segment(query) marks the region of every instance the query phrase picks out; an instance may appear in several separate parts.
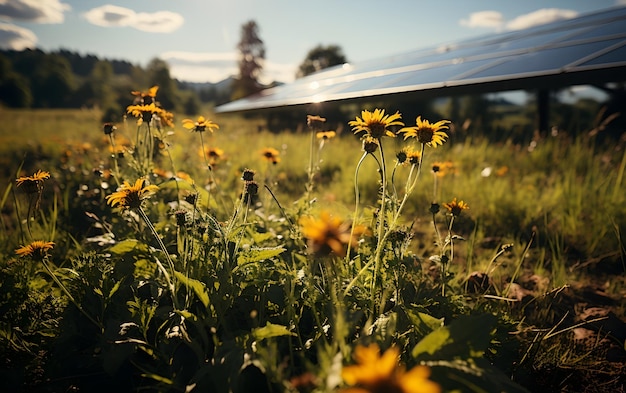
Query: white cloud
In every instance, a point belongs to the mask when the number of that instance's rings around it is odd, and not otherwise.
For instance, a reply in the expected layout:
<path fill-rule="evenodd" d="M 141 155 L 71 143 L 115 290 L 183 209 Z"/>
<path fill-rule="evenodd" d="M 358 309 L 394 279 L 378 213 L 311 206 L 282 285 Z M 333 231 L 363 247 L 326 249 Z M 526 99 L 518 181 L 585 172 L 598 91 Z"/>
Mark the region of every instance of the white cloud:
<path fill-rule="evenodd" d="M 563 9 L 549 8 L 542 9 L 523 15 L 517 17 L 506 23 L 507 30 L 519 30 L 564 19 L 568 19 L 576 17 L 578 14 L 576 11 Z"/>
<path fill-rule="evenodd" d="M 6 23 L 0 23 L 0 48 L 9 49 L 21 51 L 27 48 L 35 48 L 37 40 L 36 36 L 32 31 L 18 26 Z"/>
<path fill-rule="evenodd" d="M 160 11 L 152 13 L 138 13 L 131 9 L 108 4 L 100 7 L 94 8 L 85 13 L 84 16 L 89 22 L 95 25 L 105 27 L 130 27 L 147 32 L 168 33 L 176 30 L 183 25 L 184 19 L 180 14 L 169 11 Z"/>
<path fill-rule="evenodd" d="M 222 52 L 218 53 L 170 51 L 161 54 L 159 57 L 170 65 L 170 72 L 173 77 L 182 81 L 197 82 L 210 82 L 215 83 L 238 74 L 238 66 L 237 64 L 238 56 L 237 52 Z M 271 62 L 266 60 L 263 65 L 262 75 L 260 79 L 261 83 L 269 83 L 275 81 L 285 82 L 286 83 L 294 80 L 297 66 L 290 64 L 284 64 Z"/>
<path fill-rule="evenodd" d="M 59 24 L 64 22 L 64 12 L 71 9 L 70 4 L 62 3 L 58 0 L 0 0 L 0 18 L 8 20 L 20 20 L 29 22 Z"/>
<path fill-rule="evenodd" d="M 503 16 L 500 12 L 494 11 L 478 11 L 470 14 L 468 19 L 463 19 L 460 21 L 460 25 L 465 26 L 472 28 L 480 28 L 484 27 L 491 28 L 501 28 L 504 24 L 504 20 Z"/>
<path fill-rule="evenodd" d="M 471 13 L 467 19 L 460 20 L 459 25 L 473 28 L 489 28 L 497 30 L 519 30 L 534 26 L 548 23 L 559 20 L 573 18 L 579 14 L 575 11 L 565 9 L 549 8 L 537 10 L 517 17 L 507 22 L 499 11 L 482 11 Z M 626 2 L 626 0 L 618 0 Z"/>

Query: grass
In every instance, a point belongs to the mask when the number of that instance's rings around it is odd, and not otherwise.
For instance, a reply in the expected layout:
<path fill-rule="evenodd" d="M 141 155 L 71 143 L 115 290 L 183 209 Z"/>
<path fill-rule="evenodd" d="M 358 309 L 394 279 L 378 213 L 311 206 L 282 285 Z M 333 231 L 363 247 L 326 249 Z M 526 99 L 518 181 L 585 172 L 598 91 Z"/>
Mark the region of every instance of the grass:
<path fill-rule="evenodd" d="M 396 153 L 407 143 L 400 138 L 383 138 L 388 175 L 385 189 L 381 187 L 378 161 L 367 155 L 357 170 L 362 144 L 347 128 L 320 146 L 312 131 L 273 133 L 263 130 L 263 122 L 232 116 L 216 117 L 207 107 L 204 114 L 220 125 L 218 132 L 202 134 L 182 129 L 178 115 L 174 126 L 150 131 L 158 140 L 144 139 L 132 118 L 117 126 L 114 142 L 136 152 L 111 155 L 111 139 L 103 134 L 97 110 L 37 111 L 0 109 L 4 121 L 0 130 L 2 241 L 0 345 L 6 356 L 0 369 L 12 387 L 46 391 L 54 389 L 192 391 L 246 391 L 250 385 L 270 391 L 336 391 L 351 383 L 341 369 L 379 367 L 378 363 L 355 365 L 354 353 L 376 345 L 384 351 L 398 349 L 402 367 L 429 369 L 433 383 L 444 391 L 519 391 L 551 388 L 624 389 L 623 370 L 607 356 L 624 345 L 616 327 L 605 325 L 586 331 L 585 346 L 575 339 L 589 323 L 578 319 L 579 309 L 600 306 L 611 316 L 625 314 L 624 232 L 626 225 L 624 182 L 626 159 L 623 144 L 603 144 L 583 135 L 546 136 L 525 147 L 508 141 L 495 144 L 481 137 L 451 135 L 449 141 L 436 149 L 426 147 L 417 186 L 401 206 L 407 176 L 414 176 L 410 166 L 398 166 L 391 178 Z M 143 175 L 160 190 L 138 205 L 118 212 L 105 199 L 125 180 L 132 184 Z M 38 208 L 15 185 L 16 177 L 49 170 Z M 50 254 L 19 259 L 13 250 L 36 239 L 56 242 Z M 457 197 L 471 208 L 451 217 L 443 204 Z M 200 146 L 223 150 L 208 170 Z M 266 147 L 277 149 L 281 161 L 274 165 L 259 154 Z M 326 248 L 340 244 L 349 251 L 345 257 Z M 255 171 L 254 182 L 241 180 L 246 167 Z M 394 377 L 382 376 L 379 382 L 397 387 Z M 437 176 L 431 169 L 441 162 L 446 169 Z M 366 390 L 375 391 L 366 381 L 357 379 Z M 355 206 L 355 171 L 359 201 Z M 324 218 L 322 211 L 329 211 L 335 219 Z M 441 210 L 432 215 L 434 202 Z"/>

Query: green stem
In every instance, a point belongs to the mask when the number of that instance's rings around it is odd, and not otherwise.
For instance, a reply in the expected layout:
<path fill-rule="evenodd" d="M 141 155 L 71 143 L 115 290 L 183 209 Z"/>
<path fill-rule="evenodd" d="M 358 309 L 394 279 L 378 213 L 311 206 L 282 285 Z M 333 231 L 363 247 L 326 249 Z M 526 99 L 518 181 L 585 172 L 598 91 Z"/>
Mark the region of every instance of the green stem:
<path fill-rule="evenodd" d="M 379 217 L 378 228 L 378 240 L 374 258 L 374 268 L 373 279 L 371 289 L 371 294 L 372 310 L 376 311 L 375 306 L 375 292 L 377 276 L 380 265 L 383 246 L 389 232 L 390 231 L 384 232 L 386 217 L 386 208 L 386 177 L 385 158 L 382 140 L 379 140 L 379 147 L 381 158 L 380 166 L 382 182 L 381 189 L 381 205 L 378 217 Z"/>
<path fill-rule="evenodd" d="M 353 217 L 353 222 L 350 235 L 348 242 L 347 250 L 345 260 L 346 266 L 348 266 L 350 259 L 350 252 L 352 245 L 352 240 L 354 233 L 354 226 L 357 221 L 359 204 L 360 202 L 360 197 L 358 185 L 358 175 L 362 164 L 365 158 L 369 154 L 365 151 L 358 163 L 356 167 L 354 180 L 355 200 L 355 209 Z M 361 262 L 359 257 L 355 262 L 357 269 L 361 269 Z"/>
<path fill-rule="evenodd" d="M 176 270 L 169 254 L 157 231 L 144 211 L 140 206 L 137 210 L 141 217 L 148 227 L 156 240 L 165 256 L 172 274 L 173 276 Z M 172 278 L 161 262 L 157 259 L 155 259 L 157 265 L 159 269 L 163 274 L 165 278 L 170 289 L 173 303 L 176 309 L 180 309 L 176 296 L 176 290 L 175 285 Z"/>

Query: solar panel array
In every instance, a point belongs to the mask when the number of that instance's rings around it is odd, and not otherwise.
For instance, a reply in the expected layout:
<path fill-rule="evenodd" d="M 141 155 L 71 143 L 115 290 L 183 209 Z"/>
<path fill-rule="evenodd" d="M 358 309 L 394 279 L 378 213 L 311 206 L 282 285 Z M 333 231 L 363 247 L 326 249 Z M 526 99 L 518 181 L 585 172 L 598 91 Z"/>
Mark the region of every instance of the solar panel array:
<path fill-rule="evenodd" d="M 456 88 L 485 89 L 493 91 L 533 88 L 531 81 L 545 83 L 558 80 L 561 85 L 578 84 L 582 81 L 607 82 L 621 77 L 626 81 L 626 7 L 620 7 L 533 27 L 527 29 L 507 32 L 458 42 L 433 48 L 423 49 L 385 58 L 333 67 L 297 80 L 291 83 L 262 91 L 255 95 L 216 107 L 217 112 L 234 112 L 299 105 L 412 92 L 451 92 Z"/>

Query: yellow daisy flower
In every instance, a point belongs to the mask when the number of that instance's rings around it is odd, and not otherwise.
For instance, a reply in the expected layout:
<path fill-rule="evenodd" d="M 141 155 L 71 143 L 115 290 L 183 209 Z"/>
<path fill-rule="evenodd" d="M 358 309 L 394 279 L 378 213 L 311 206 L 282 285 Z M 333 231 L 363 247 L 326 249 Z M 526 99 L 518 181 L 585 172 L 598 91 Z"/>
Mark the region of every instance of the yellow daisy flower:
<path fill-rule="evenodd" d="M 50 177 L 50 173 L 46 171 L 39 170 L 31 176 L 22 176 L 16 179 L 16 186 L 19 187 L 23 186 L 25 192 L 29 194 L 33 194 L 42 191 L 42 182 Z"/>
<path fill-rule="evenodd" d="M 370 136 L 376 139 L 380 139 L 384 136 L 395 137 L 395 133 L 388 129 L 390 126 L 404 126 L 404 123 L 400 121 L 402 115 L 398 112 L 392 115 L 385 115 L 385 109 L 375 109 L 373 113 L 365 109 L 361 113 L 361 118 L 356 117 L 356 120 L 350 121 L 349 124 L 352 128 L 355 134 L 365 132 L 367 136 Z"/>
<path fill-rule="evenodd" d="M 131 94 L 137 97 L 144 98 L 146 97 L 155 98 L 158 90 L 160 88 L 157 86 L 152 86 L 151 88 L 146 91 L 131 91 Z"/>
<path fill-rule="evenodd" d="M 438 177 L 443 177 L 449 174 L 456 174 L 457 172 L 453 162 L 451 161 L 446 161 L 444 162 L 433 162 L 432 167 L 432 172 Z"/>
<path fill-rule="evenodd" d="M 441 120 L 435 123 L 431 123 L 427 120 L 422 120 L 420 115 L 416 120 L 416 126 L 402 128 L 399 132 L 404 134 L 404 138 L 405 140 L 411 137 L 416 138 L 419 142 L 435 148 L 439 145 L 443 144 L 448 136 L 445 132 L 440 130 L 448 129 L 449 120 Z"/>
<path fill-rule="evenodd" d="M 55 243 L 46 241 L 37 240 L 30 243 L 15 250 L 15 253 L 21 257 L 29 256 L 31 257 L 44 259 L 43 258 L 48 255 L 48 251 L 52 249 Z"/>
<path fill-rule="evenodd" d="M 263 148 L 261 152 L 262 157 L 273 164 L 277 164 L 281 160 L 279 156 L 280 155 L 279 151 L 273 148 Z"/>
<path fill-rule="evenodd" d="M 145 185 L 146 180 L 141 178 L 136 180 L 135 184 L 131 185 L 129 182 L 125 181 L 119 190 L 106 197 L 107 203 L 113 207 L 118 206 L 125 209 L 139 208 L 142 202 L 147 199 L 159 189 L 157 185 Z"/>
<path fill-rule="evenodd" d="M 163 109 L 159 107 L 153 102 L 149 104 L 145 104 L 131 105 L 127 107 L 127 112 L 133 116 L 139 118 L 143 122 L 150 122 L 154 114 L 161 117 L 166 113 Z"/>
<path fill-rule="evenodd" d="M 321 139 L 326 140 L 334 138 L 336 136 L 336 132 L 334 131 L 319 131 L 321 132 L 317 132 L 316 135 L 317 139 Z"/>
<path fill-rule="evenodd" d="M 356 385 L 342 390 L 343 393 L 380 393 L 385 392 L 408 393 L 441 393 L 441 387 L 436 382 L 429 380 L 430 370 L 427 366 L 417 366 L 407 372 L 399 364 L 399 349 L 395 347 L 390 348 L 381 355 L 377 344 L 372 344 L 368 346 L 357 346 L 354 351 L 354 357 L 358 364 L 344 367 L 342 371 L 342 378 L 349 385 Z"/>
<path fill-rule="evenodd" d="M 331 215 L 325 211 L 320 214 L 319 218 L 304 216 L 299 220 L 304 237 L 308 239 L 308 244 L 313 254 L 320 256 L 324 256 L 328 255 L 332 252 L 343 257 L 346 253 L 346 248 L 349 243 L 355 247 L 358 242 L 358 237 L 367 232 L 367 229 L 363 226 L 357 225 L 351 231 L 351 224 Z M 352 242 L 350 240 L 352 234 Z"/>
<path fill-rule="evenodd" d="M 182 119 L 183 127 L 188 129 L 194 132 L 201 132 L 208 131 L 212 133 L 217 129 L 219 129 L 219 125 L 213 122 L 209 119 L 203 116 L 199 116 L 196 122 L 190 119 Z"/>
<path fill-rule="evenodd" d="M 469 206 L 463 201 L 462 200 L 457 202 L 457 198 L 454 198 L 451 202 L 443 204 L 446 209 L 454 216 L 459 216 L 463 210 L 465 210 L 469 209 Z"/>

